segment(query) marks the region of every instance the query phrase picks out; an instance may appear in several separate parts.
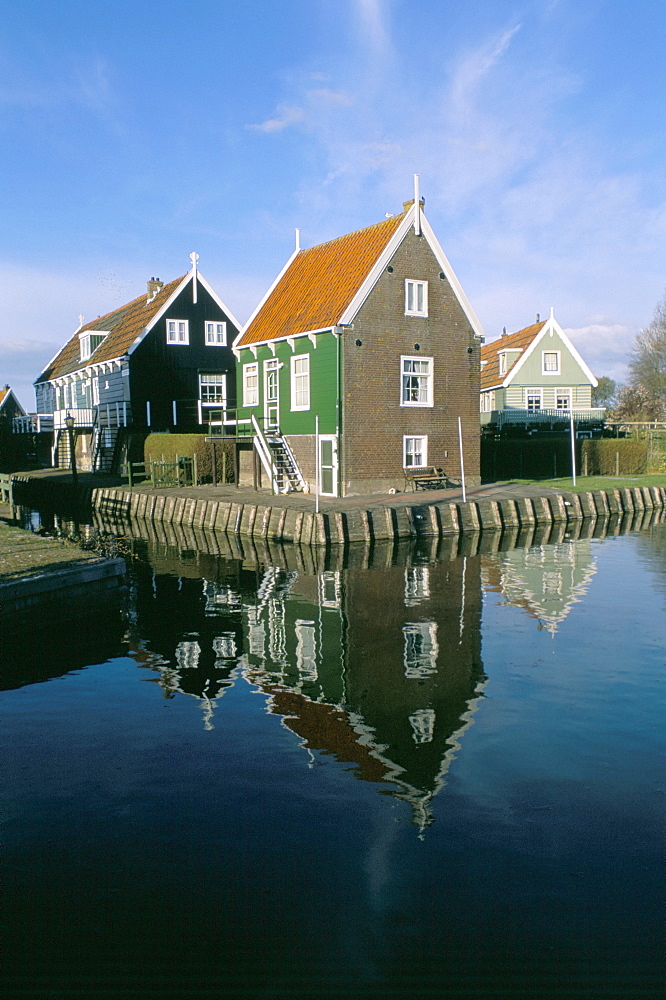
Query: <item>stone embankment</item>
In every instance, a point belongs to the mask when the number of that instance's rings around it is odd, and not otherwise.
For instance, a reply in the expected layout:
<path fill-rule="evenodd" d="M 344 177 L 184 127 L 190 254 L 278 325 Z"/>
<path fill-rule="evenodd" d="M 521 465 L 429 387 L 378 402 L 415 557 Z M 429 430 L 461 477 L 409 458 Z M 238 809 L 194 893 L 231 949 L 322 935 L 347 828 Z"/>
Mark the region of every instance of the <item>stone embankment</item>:
<path fill-rule="evenodd" d="M 544 495 L 496 495 L 502 490 L 481 489 L 465 502 L 448 494 L 405 494 L 398 497 L 356 498 L 327 502 L 316 512 L 313 498 L 296 494 L 285 498 L 246 492 L 235 498 L 228 492 L 223 498 L 204 488 L 176 491 L 106 488 L 91 489 L 90 497 L 91 506 L 104 515 L 127 516 L 146 520 L 304 545 L 339 544 L 409 538 L 446 536 L 575 521 L 591 518 L 630 515 L 664 509 L 666 502 L 666 487 L 635 487 L 566 494 L 547 489 Z"/>

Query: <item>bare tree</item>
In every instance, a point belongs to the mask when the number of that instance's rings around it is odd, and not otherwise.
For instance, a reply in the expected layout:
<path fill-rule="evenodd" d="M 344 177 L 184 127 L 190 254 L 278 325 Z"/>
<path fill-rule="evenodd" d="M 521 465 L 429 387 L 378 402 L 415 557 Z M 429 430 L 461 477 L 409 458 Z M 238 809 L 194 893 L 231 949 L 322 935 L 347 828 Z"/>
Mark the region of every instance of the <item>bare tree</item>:
<path fill-rule="evenodd" d="M 611 410 L 617 401 L 619 388 L 614 380 L 606 375 L 599 377 L 597 387 L 593 387 L 591 393 L 592 405 L 595 407 L 605 407 Z"/>
<path fill-rule="evenodd" d="M 642 398 L 644 411 L 651 413 L 650 419 L 663 421 L 666 417 L 666 297 L 657 305 L 652 323 L 636 337 L 629 361 L 629 369 L 633 390 L 638 390 Z"/>

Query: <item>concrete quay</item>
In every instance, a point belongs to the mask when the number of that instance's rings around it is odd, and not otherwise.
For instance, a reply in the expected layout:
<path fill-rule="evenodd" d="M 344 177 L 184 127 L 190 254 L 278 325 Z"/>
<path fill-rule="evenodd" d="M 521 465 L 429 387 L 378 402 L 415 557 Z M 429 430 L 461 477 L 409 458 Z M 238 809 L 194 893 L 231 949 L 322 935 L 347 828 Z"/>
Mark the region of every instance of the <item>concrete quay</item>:
<path fill-rule="evenodd" d="M 142 484 L 131 489 L 114 486 L 92 488 L 89 493 L 90 505 L 103 516 L 134 518 L 249 537 L 308 545 L 342 544 L 427 537 L 438 537 L 563 523 L 665 510 L 666 487 L 627 486 L 611 490 L 570 493 L 536 485 L 525 486 L 508 483 L 487 485 L 467 490 L 465 503 L 460 489 L 341 498 L 320 498 L 318 511 L 313 494 L 274 495 L 267 491 L 223 486 L 208 486 L 154 489 Z"/>

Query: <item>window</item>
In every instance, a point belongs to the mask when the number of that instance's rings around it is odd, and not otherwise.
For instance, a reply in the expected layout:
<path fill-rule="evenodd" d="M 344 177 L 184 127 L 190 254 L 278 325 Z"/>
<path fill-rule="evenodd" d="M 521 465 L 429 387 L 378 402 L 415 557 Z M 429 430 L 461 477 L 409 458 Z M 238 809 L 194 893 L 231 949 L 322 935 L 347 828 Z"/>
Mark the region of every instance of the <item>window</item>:
<path fill-rule="evenodd" d="M 541 410 L 541 389 L 537 388 L 535 389 L 526 389 L 526 407 L 528 411 L 537 411 Z"/>
<path fill-rule="evenodd" d="M 542 374 L 547 375 L 560 374 L 560 351 L 544 351 L 542 354 Z"/>
<path fill-rule="evenodd" d="M 556 392 L 556 406 L 557 410 L 567 411 L 571 410 L 571 391 L 568 389 L 558 389 Z"/>
<path fill-rule="evenodd" d="M 189 323 L 185 320 L 168 319 L 166 322 L 167 336 L 167 343 L 172 344 L 181 344 L 185 345 L 189 344 Z"/>
<path fill-rule="evenodd" d="M 507 368 L 507 356 L 505 353 L 499 354 L 499 374 L 506 374 L 508 369 Z"/>
<path fill-rule="evenodd" d="M 316 645 L 315 622 L 297 619 L 295 625 L 295 631 L 297 640 L 296 651 L 296 667 L 299 672 L 301 681 L 317 681 Z"/>
<path fill-rule="evenodd" d="M 225 374 L 199 374 L 200 393 L 200 397 L 202 405 L 224 405 L 226 401 L 226 378 Z"/>
<path fill-rule="evenodd" d="M 258 362 L 243 365 L 243 406 L 248 407 L 258 405 L 259 401 L 258 370 Z"/>
<path fill-rule="evenodd" d="M 425 466 L 427 463 L 427 436 L 405 436 L 403 439 L 403 467 L 407 468 Z"/>
<path fill-rule="evenodd" d="M 413 714 L 408 717 L 411 725 L 414 742 L 419 745 L 431 742 L 433 738 L 436 717 L 435 710 L 431 708 L 417 709 Z"/>
<path fill-rule="evenodd" d="M 309 355 L 293 356 L 291 359 L 291 407 L 292 411 L 309 409 L 310 403 L 310 386 L 309 363 Z"/>
<path fill-rule="evenodd" d="M 401 359 L 401 376 L 402 380 L 401 393 L 401 405 L 410 406 L 433 406 L 432 382 L 433 364 L 433 358 L 403 357 Z"/>
<path fill-rule="evenodd" d="M 403 657 L 405 677 L 409 679 L 422 679 L 436 672 L 438 652 L 437 629 L 437 622 L 418 622 L 416 623 L 408 623 L 403 626 L 403 636 L 404 650 Z"/>
<path fill-rule="evenodd" d="M 106 332 L 102 333 L 93 331 L 89 331 L 79 335 L 80 345 L 80 360 L 83 361 L 89 359 L 99 345 L 100 345 L 107 335 Z"/>
<path fill-rule="evenodd" d="M 427 282 L 423 281 L 408 280 L 405 281 L 405 314 L 413 316 L 427 316 Z"/>
<path fill-rule="evenodd" d="M 208 346 L 226 346 L 226 322 L 205 322 L 205 344 Z"/>

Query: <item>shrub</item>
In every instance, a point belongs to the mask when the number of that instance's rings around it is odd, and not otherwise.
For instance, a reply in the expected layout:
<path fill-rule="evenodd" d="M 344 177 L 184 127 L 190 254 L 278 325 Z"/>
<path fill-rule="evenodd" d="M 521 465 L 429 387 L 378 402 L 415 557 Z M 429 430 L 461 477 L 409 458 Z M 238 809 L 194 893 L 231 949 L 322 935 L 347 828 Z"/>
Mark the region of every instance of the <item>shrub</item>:
<path fill-rule="evenodd" d="M 648 454 L 648 445 L 646 441 L 639 441 L 628 439 L 616 439 L 607 438 L 581 441 L 580 471 L 584 474 L 591 475 L 613 476 L 617 474 L 625 476 L 630 475 L 639 475 L 647 472 Z"/>
<path fill-rule="evenodd" d="M 144 444 L 144 461 L 176 461 L 178 457 L 196 458 L 198 483 L 212 482 L 212 459 L 211 452 L 212 442 L 206 440 L 204 435 L 196 434 L 176 434 L 156 433 L 148 436 Z M 218 483 L 222 481 L 223 463 L 226 455 L 226 482 L 233 482 L 233 442 L 229 440 L 221 440 L 214 443 Z"/>

